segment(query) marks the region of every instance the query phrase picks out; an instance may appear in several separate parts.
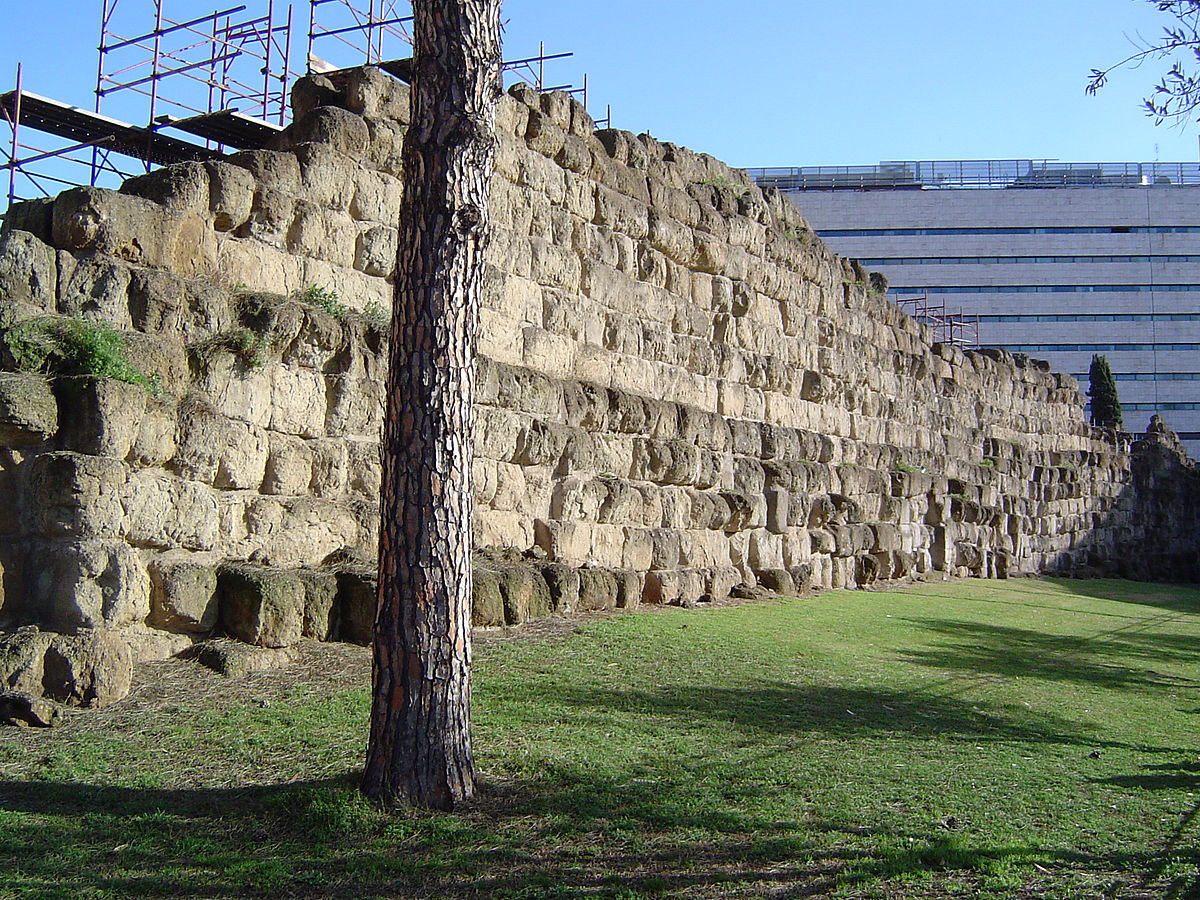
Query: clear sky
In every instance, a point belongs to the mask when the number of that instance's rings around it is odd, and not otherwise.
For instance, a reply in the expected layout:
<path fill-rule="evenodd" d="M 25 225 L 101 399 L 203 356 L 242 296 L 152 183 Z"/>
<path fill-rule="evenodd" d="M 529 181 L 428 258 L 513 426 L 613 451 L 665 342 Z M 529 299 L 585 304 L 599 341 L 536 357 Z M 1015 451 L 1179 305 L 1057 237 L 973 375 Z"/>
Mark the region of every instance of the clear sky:
<path fill-rule="evenodd" d="M 576 84 L 588 72 L 592 113 L 599 118 L 611 103 L 614 125 L 713 154 L 733 165 L 871 164 L 882 160 L 927 159 L 1054 158 L 1071 161 L 1196 161 L 1198 127 L 1156 127 L 1137 107 L 1165 65 L 1119 72 L 1097 98 L 1083 93 L 1088 71 L 1128 55 L 1138 35 L 1154 38 L 1168 19 L 1145 0 L 1008 0 L 1003 4 L 950 0 L 860 0 L 856 3 L 755 0 L 739 4 L 715 0 L 655 0 L 588 2 L 505 0 L 506 58 L 533 55 L 541 39 L 549 52 L 575 52 L 572 58 L 548 64 L 547 80 Z M 90 108 L 95 80 L 100 0 L 0 0 L 0 90 L 12 87 L 17 61 L 25 62 L 25 89 Z M 178 21 L 219 8 L 212 0 L 167 0 L 167 13 Z M 120 0 L 126 21 L 152 22 L 150 0 Z M 297 45 L 304 46 L 309 4 L 297 2 Z M 223 6 L 264 7 L 267 0 L 224 0 Z"/>

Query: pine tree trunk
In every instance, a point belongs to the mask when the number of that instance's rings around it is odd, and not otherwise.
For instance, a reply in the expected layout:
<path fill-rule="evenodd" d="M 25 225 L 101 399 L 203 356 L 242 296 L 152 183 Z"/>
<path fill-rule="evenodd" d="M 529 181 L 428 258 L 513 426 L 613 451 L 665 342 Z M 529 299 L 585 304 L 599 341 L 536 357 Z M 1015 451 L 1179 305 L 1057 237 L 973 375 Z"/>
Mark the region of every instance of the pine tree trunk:
<path fill-rule="evenodd" d="M 470 670 L 473 393 L 479 299 L 484 277 L 483 255 L 488 232 L 488 193 L 495 152 L 494 112 L 499 90 L 499 0 L 413 0 L 415 64 L 411 124 L 404 146 L 404 184 L 383 445 L 378 607 L 374 639 L 373 706 L 363 792 L 378 802 L 448 809 L 473 796 L 474 772 L 470 738 Z"/>

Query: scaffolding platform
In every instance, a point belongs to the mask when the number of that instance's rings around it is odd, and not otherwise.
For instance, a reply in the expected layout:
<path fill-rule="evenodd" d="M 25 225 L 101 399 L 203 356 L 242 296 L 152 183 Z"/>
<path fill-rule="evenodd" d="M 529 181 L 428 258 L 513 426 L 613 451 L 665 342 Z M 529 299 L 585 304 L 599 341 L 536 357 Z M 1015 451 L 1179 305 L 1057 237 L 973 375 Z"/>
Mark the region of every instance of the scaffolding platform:
<path fill-rule="evenodd" d="M 964 349 L 973 349 L 981 346 L 978 314 L 967 314 L 960 310 L 953 312 L 947 310 L 944 299 L 932 299 L 926 290 L 922 295 L 895 299 L 895 303 L 914 319 L 932 329 L 938 340 Z"/>
<path fill-rule="evenodd" d="M 160 117 L 162 127 L 177 129 L 220 145 L 241 150 L 262 149 L 285 129 L 281 126 L 232 110 L 222 110 L 185 118 Z"/>
<path fill-rule="evenodd" d="M 0 94 L 0 109 L 6 119 L 20 127 L 28 127 L 72 141 L 81 146 L 98 146 L 157 165 L 220 158 L 219 152 L 92 112 L 75 107 L 23 90 Z"/>

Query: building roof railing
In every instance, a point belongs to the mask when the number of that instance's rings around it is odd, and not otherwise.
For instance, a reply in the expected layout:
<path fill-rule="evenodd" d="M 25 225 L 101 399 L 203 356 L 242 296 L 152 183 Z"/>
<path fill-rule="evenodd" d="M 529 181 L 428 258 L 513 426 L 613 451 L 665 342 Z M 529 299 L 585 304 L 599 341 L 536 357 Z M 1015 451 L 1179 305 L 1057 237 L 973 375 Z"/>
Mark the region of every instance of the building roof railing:
<path fill-rule="evenodd" d="M 1200 185 L 1200 162 L 1142 162 L 1074 163 L 1048 159 L 1034 160 L 887 161 L 871 166 L 817 166 L 750 168 L 747 173 L 762 187 L 772 186 L 784 191 L 998 188 L 1024 188 L 1165 185 L 1179 186 Z"/>

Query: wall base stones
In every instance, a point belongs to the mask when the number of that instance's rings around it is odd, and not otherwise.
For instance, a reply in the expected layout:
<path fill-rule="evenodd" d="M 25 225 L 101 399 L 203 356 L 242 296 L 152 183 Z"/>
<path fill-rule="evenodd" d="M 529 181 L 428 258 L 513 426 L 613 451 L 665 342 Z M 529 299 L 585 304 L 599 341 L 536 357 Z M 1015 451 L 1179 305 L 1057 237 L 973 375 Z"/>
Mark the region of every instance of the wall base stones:
<path fill-rule="evenodd" d="M 714 601 L 758 592 L 863 586 L 911 577 L 1107 572 L 1160 579 L 1196 578 L 1197 476 L 1162 428 L 1135 445 L 1086 425 L 1077 383 L 1024 356 L 934 343 L 930 332 L 885 299 L 883 282 L 823 247 L 790 202 L 708 156 L 648 137 L 601 129 L 567 96 L 515 87 L 499 106 L 500 145 L 492 194 L 493 241 L 481 318 L 475 470 L 475 624 L 509 626 L 549 613 Z M 188 652 L 231 674 L 277 663 L 299 639 L 369 641 L 373 620 L 383 382 L 400 193 L 400 153 L 408 112 L 408 88 L 377 69 L 301 80 L 294 95 L 297 119 L 270 148 L 157 170 L 114 191 L 86 187 L 10 209 L 0 236 L 0 489 L 0 688 L 83 705 L 109 703 L 126 691 L 133 662 Z M 81 353 L 78 344 L 106 347 L 104 360 Z"/>

